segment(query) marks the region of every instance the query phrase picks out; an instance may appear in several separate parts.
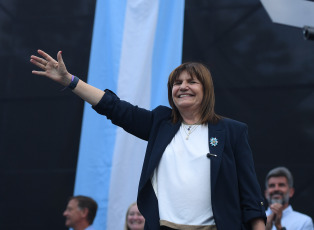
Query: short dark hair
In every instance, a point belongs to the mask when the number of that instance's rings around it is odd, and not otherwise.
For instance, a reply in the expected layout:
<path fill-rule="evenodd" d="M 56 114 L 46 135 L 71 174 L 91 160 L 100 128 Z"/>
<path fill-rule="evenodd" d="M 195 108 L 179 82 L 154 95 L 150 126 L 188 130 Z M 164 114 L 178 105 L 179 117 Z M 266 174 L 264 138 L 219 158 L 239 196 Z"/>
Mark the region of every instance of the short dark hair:
<path fill-rule="evenodd" d="M 269 178 L 274 177 L 286 177 L 286 178 L 288 182 L 289 187 L 292 188 L 293 186 L 293 177 L 290 171 L 285 167 L 277 167 L 269 171 L 267 175 L 265 181 L 265 185 L 267 189 L 268 187 L 268 182 Z"/>
<path fill-rule="evenodd" d="M 203 87 L 203 99 L 201 103 L 201 107 L 200 112 L 201 117 L 200 124 L 210 123 L 215 124 L 222 118 L 214 112 L 215 101 L 214 87 L 211 74 L 207 67 L 200 63 L 194 62 L 188 62 L 182 64 L 172 71 L 169 76 L 167 85 L 168 89 L 168 100 L 170 105 L 172 109 L 172 122 L 175 123 L 182 119 L 182 118 L 178 110 L 173 101 L 172 95 L 172 91 L 173 85 L 183 71 L 187 71 L 188 74 L 193 78 L 198 79 L 201 83 Z"/>
<path fill-rule="evenodd" d="M 80 209 L 84 209 L 87 208 L 88 210 L 87 220 L 91 226 L 93 224 L 94 218 L 95 218 L 98 206 L 96 201 L 93 199 L 89 197 L 81 195 L 76 195 L 78 196 L 73 196 L 69 198 L 69 202 L 71 200 L 75 200 L 78 202 L 78 206 Z"/>

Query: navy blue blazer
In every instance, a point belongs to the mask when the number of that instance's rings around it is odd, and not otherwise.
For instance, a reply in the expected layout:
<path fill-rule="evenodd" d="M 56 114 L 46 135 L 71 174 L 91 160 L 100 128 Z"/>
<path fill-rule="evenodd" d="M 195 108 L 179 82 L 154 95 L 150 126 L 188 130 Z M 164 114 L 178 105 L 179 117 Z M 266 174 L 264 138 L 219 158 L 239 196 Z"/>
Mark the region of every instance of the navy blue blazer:
<path fill-rule="evenodd" d="M 263 218 L 266 223 L 266 218 L 263 198 L 260 187 L 258 183 L 255 171 L 252 154 L 248 141 L 247 126 L 243 123 L 231 119 L 223 118 L 216 125 L 208 124 L 208 138 L 214 137 L 218 139 L 218 143 L 215 147 L 209 143 L 209 152 L 216 155 L 210 158 L 211 164 L 211 196 L 214 219 L 218 230 L 225 230 L 250 229 L 250 220 L 257 218 Z M 93 107 L 98 113 L 105 115 L 112 121 L 112 123 L 121 127 L 128 132 L 148 142 L 138 190 L 138 206 L 140 211 L 145 218 L 145 230 L 160 230 L 158 201 L 151 183 L 151 177 L 160 160 L 165 149 L 171 141 L 180 128 L 181 122 L 171 123 L 171 109 L 162 105 L 151 111 L 143 109 L 121 100 L 110 90 L 106 90 L 105 94 L 99 103 Z"/>

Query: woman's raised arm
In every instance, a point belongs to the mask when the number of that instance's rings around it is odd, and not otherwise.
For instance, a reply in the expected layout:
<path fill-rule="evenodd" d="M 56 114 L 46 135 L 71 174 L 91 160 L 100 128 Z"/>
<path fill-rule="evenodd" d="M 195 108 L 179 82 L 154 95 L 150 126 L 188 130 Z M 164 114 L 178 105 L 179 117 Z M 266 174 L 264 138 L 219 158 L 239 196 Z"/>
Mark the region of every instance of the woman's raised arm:
<path fill-rule="evenodd" d="M 36 75 L 39 75 L 47 77 L 53 80 L 66 87 L 70 85 L 70 84 L 73 79 L 72 75 L 68 72 L 64 63 L 62 57 L 61 51 L 58 52 L 57 57 L 57 61 L 49 55 L 42 50 L 38 50 L 38 54 L 42 57 L 40 57 L 33 55 L 31 57 L 30 62 L 35 65 L 41 69 L 41 71 L 37 71 L 33 70 L 32 73 Z M 96 105 L 100 100 L 103 96 L 105 92 L 86 83 L 81 80 L 79 80 L 76 86 L 72 91 L 84 100 L 92 105 Z"/>

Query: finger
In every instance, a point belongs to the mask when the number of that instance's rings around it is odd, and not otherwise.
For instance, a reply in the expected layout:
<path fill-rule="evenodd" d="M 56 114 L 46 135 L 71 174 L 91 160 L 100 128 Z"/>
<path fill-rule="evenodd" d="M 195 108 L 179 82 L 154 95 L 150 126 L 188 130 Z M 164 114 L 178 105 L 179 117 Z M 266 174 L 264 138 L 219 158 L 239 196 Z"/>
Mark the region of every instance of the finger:
<path fill-rule="evenodd" d="M 37 75 L 46 76 L 46 73 L 42 71 L 37 71 L 33 70 L 32 73 L 33 74 Z"/>
<path fill-rule="evenodd" d="M 52 57 L 43 51 L 41 50 L 36 51 L 39 53 L 37 54 L 40 54 L 43 58 L 49 62 L 49 61 L 53 61 L 56 62 L 56 60 L 52 58 Z"/>
<path fill-rule="evenodd" d="M 275 209 L 271 209 L 272 212 L 276 215 L 278 212 L 279 211 Z"/>
<path fill-rule="evenodd" d="M 44 65 L 45 66 L 46 66 L 48 62 L 44 59 L 33 55 L 31 57 L 31 61 L 32 59 L 35 60 L 37 62 L 38 62 Z"/>
<path fill-rule="evenodd" d="M 57 54 L 57 59 L 59 64 L 64 65 L 64 62 L 62 56 L 62 51 L 59 51 Z"/>
<path fill-rule="evenodd" d="M 40 68 L 44 70 L 46 70 L 46 65 L 43 64 L 39 61 L 32 58 L 31 58 L 30 62 Z"/>

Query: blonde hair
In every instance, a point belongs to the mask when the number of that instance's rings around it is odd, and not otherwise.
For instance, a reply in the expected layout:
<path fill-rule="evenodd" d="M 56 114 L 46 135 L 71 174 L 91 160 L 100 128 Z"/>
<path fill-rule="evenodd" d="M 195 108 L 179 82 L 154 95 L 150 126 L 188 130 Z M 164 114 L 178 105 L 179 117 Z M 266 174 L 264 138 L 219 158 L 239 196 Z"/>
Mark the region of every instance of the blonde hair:
<path fill-rule="evenodd" d="M 130 228 L 128 226 L 128 215 L 131 208 L 132 207 L 135 205 L 137 205 L 137 203 L 135 202 L 131 204 L 128 208 L 126 214 L 125 221 L 124 230 L 130 230 Z"/>

